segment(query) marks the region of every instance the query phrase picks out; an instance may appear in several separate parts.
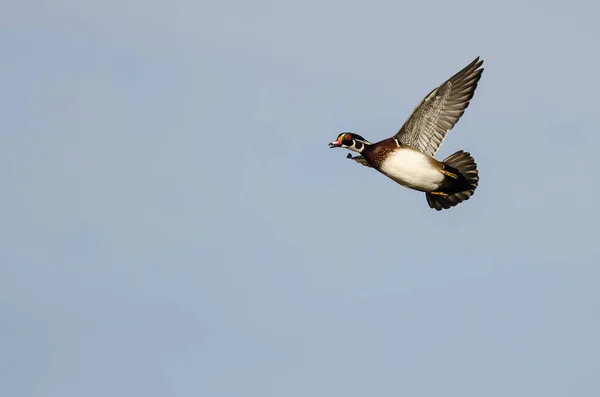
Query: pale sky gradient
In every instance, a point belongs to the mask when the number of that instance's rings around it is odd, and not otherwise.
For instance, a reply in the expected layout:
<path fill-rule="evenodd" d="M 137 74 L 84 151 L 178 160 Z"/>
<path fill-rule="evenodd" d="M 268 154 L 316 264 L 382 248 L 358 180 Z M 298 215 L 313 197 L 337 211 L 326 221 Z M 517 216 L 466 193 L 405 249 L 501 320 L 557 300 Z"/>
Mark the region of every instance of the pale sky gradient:
<path fill-rule="evenodd" d="M 583 397 L 600 395 L 600 285 L 598 120 L 600 8 L 597 2 L 451 1 L 193 1 L 9 1 L 2 6 L 0 29 L 0 124 L 0 395 L 10 397 L 200 396 L 205 397 L 439 397 Z M 377 173 L 345 159 L 346 152 L 326 146 L 340 131 L 354 131 L 373 141 L 393 135 L 424 95 L 480 54 L 486 69 L 471 105 L 437 154 L 442 159 L 460 148 L 472 152 L 479 165 L 481 182 L 474 198 L 449 211 L 429 210 L 424 195 L 403 188 Z"/>

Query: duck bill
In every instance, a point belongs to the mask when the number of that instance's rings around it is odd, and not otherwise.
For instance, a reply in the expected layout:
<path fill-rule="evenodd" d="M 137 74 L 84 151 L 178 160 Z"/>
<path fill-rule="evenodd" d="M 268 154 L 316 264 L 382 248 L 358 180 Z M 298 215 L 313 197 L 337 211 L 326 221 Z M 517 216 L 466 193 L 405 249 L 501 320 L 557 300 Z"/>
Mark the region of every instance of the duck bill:
<path fill-rule="evenodd" d="M 334 141 L 329 143 L 329 147 L 332 148 L 341 147 L 342 145 L 341 140 L 336 140 L 338 141 Z"/>

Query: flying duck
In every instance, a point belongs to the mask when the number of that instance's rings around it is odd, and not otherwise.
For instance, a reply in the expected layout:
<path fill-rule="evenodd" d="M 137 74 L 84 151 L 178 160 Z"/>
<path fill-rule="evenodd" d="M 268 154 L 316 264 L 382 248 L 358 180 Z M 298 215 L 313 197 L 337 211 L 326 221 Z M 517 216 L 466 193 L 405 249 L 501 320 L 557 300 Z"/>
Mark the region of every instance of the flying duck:
<path fill-rule="evenodd" d="M 468 107 L 483 72 L 482 61 L 478 57 L 467 66 L 429 93 L 413 111 L 402 127 L 394 136 L 375 143 L 370 142 L 358 134 L 347 132 L 339 134 L 336 140 L 329 143 L 330 148 L 343 147 L 360 154 L 354 157 L 349 153 L 347 157 L 365 166 L 373 168 L 406 188 L 425 192 L 429 207 L 438 211 L 451 208 L 473 196 L 479 180 L 477 165 L 470 153 L 460 150 L 440 162 L 433 157 L 441 145 L 448 131 L 453 128 Z"/>

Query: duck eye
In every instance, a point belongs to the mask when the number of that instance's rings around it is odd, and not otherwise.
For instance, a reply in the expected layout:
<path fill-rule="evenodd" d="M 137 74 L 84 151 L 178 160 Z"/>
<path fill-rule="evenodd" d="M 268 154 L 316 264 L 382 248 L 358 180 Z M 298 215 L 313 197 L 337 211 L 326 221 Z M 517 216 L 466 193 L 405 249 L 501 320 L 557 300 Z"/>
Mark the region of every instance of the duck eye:
<path fill-rule="evenodd" d="M 352 140 L 352 139 L 351 135 L 347 134 L 346 134 L 344 138 L 344 139 L 348 140 Z"/>

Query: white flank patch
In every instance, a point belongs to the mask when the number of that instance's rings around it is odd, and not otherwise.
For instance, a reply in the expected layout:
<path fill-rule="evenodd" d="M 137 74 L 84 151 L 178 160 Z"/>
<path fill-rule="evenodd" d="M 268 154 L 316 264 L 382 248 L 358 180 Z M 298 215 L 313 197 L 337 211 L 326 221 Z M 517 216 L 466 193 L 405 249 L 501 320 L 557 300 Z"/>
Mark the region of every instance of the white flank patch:
<path fill-rule="evenodd" d="M 439 188 L 445 176 L 431 164 L 428 156 L 420 152 L 409 149 L 399 149 L 389 155 L 382 165 L 381 169 L 386 175 L 402 185 L 409 188 L 422 191 L 435 191 Z"/>

